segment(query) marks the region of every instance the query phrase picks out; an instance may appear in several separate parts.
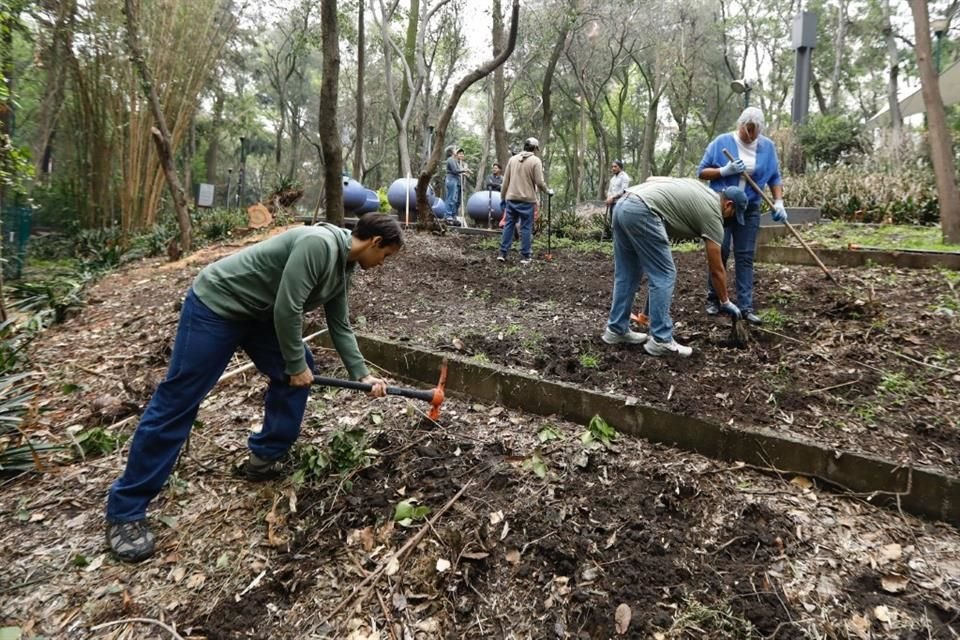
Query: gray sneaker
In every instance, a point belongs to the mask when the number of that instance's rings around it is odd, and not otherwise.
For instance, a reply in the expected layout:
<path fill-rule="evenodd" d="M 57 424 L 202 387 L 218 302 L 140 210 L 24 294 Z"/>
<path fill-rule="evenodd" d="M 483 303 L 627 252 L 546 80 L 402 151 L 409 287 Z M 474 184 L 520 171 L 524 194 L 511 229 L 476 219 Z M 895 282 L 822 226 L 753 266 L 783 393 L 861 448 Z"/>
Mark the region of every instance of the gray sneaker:
<path fill-rule="evenodd" d="M 506 261 L 506 257 L 503 255 L 498 255 L 496 259 L 497 261 L 502 263 Z"/>
<path fill-rule="evenodd" d="M 115 523 L 107 522 L 106 537 L 109 546 L 118 559 L 127 562 L 139 562 L 148 558 L 153 555 L 155 548 L 155 539 L 149 528 L 145 518 L 131 522 Z"/>
<path fill-rule="evenodd" d="M 532 258 L 524 258 L 520 260 L 520 265 L 522 266 L 526 266 L 532 263 Z"/>
<path fill-rule="evenodd" d="M 615 333 L 608 328 L 606 328 L 601 338 L 606 344 L 644 344 L 647 340 L 647 334 L 629 330 L 623 335 Z"/>
<path fill-rule="evenodd" d="M 707 315 L 718 315 L 720 311 L 719 305 L 716 301 L 708 300 L 705 307 L 705 311 Z"/>
<path fill-rule="evenodd" d="M 669 343 L 662 343 L 651 339 L 644 343 L 644 350 L 650 355 L 656 357 L 661 357 L 666 356 L 687 358 L 691 356 L 694 350 L 690 347 L 681 345 L 674 340 Z"/>
<path fill-rule="evenodd" d="M 246 460 L 235 468 L 237 475 L 249 481 L 256 482 L 273 480 L 288 476 L 293 472 L 292 463 L 289 454 L 275 460 L 265 460 L 251 452 Z"/>

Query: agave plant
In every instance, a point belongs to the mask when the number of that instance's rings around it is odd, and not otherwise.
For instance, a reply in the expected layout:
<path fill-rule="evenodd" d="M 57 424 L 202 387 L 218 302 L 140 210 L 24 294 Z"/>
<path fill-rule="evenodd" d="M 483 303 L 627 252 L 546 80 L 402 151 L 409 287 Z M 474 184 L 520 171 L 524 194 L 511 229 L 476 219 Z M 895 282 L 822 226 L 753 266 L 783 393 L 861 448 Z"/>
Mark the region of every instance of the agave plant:
<path fill-rule="evenodd" d="M 21 429 L 20 425 L 34 395 L 31 390 L 25 390 L 22 382 L 32 374 L 22 373 L 20 374 L 0 376 L 0 474 L 10 474 L 33 470 L 42 471 L 41 456 L 46 453 L 62 449 L 64 447 L 50 443 L 31 441 Z"/>

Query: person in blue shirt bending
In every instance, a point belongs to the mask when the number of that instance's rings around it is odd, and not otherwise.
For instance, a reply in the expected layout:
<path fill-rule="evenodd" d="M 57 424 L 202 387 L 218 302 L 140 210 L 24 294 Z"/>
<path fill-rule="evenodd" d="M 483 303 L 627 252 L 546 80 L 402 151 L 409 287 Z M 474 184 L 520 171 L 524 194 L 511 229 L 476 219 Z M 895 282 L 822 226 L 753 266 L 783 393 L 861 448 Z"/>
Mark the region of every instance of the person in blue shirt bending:
<path fill-rule="evenodd" d="M 720 134 L 709 144 L 699 166 L 699 179 L 708 180 L 712 189 L 719 192 L 730 186 L 736 186 L 744 190 L 748 199 L 747 210 L 726 222 L 722 250 L 722 262 L 726 265 L 732 242 L 734 256 L 737 303 L 745 319 L 752 324 L 761 324 L 761 319 L 753 310 L 753 271 L 754 255 L 760 222 L 760 203 L 763 197 L 747 184 L 743 174 L 749 174 L 761 190 L 769 186 L 776 206 L 771 213 L 774 222 L 787 222 L 787 214 L 784 207 L 782 182 L 776 150 L 773 141 L 762 135 L 764 116 L 760 108 L 746 107 L 738 118 L 736 131 Z M 719 299 L 708 276 L 707 314 L 716 315 L 720 310 Z M 725 148 L 735 159 L 730 162 L 723 153 Z"/>

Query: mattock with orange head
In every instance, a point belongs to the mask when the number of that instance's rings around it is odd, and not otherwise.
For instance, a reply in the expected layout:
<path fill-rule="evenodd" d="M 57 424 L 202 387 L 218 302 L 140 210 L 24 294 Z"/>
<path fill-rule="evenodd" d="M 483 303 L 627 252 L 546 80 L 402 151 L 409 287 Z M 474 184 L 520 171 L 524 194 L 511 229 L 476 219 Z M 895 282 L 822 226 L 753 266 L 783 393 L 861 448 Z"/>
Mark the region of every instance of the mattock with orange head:
<path fill-rule="evenodd" d="M 389 395 L 394 395 L 422 400 L 429 402 L 431 407 L 427 418 L 436 421 L 440 416 L 440 407 L 446 397 L 444 392 L 447 373 L 447 363 L 445 359 L 442 364 L 438 385 L 433 389 L 425 390 L 388 386 L 385 391 Z M 313 383 L 316 385 L 338 387 L 369 392 L 372 388 L 371 384 L 354 381 L 319 376 L 315 376 Z"/>

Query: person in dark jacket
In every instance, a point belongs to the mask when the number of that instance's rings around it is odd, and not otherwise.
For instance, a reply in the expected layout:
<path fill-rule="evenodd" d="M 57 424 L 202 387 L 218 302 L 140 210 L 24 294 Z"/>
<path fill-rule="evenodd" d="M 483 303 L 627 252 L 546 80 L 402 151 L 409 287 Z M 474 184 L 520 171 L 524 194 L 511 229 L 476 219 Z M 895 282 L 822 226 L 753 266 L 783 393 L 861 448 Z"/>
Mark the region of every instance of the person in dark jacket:
<path fill-rule="evenodd" d="M 154 553 L 155 539 L 146 522 L 147 505 L 160 492 L 193 425 L 203 399 L 219 379 L 238 346 L 245 351 L 258 369 L 269 378 L 262 429 L 248 437 L 249 456 L 236 472 L 251 481 L 274 479 L 290 469 L 282 464 L 300 431 L 314 374 L 312 355 L 302 342 L 304 312 L 323 307 L 331 340 L 351 378 L 373 385 L 370 394 L 378 398 L 386 394 L 386 383 L 367 369 L 348 318 L 347 290 L 356 267 L 366 270 L 377 267 L 401 248 L 403 241 L 400 224 L 391 217 L 373 213 L 360 217 L 353 232 L 328 224 L 293 228 L 208 265 L 197 275 L 184 301 L 167 375 L 155 391 L 132 438 L 126 468 L 108 492 L 106 538 L 113 553 L 123 561 L 137 562 Z"/>

